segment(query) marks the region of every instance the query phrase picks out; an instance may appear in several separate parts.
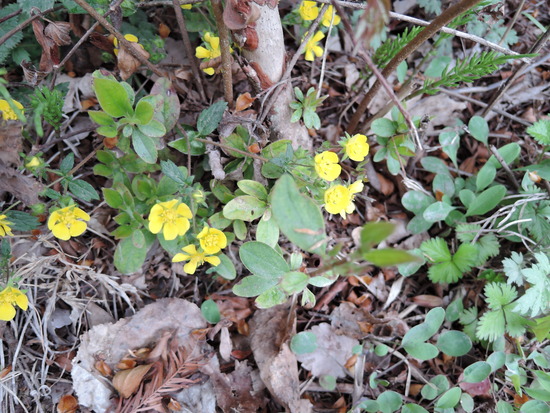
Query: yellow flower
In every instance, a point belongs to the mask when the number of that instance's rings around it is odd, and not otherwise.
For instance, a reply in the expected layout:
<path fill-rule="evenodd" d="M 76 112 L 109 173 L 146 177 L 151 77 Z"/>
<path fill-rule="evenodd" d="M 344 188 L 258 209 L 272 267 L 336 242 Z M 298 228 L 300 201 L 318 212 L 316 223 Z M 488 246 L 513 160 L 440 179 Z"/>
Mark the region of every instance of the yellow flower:
<path fill-rule="evenodd" d="M 315 165 L 315 170 L 320 177 L 328 181 L 333 181 L 340 175 L 341 171 L 341 167 L 338 163 L 339 161 L 338 156 L 335 152 L 325 151 L 321 153 L 316 155 L 314 159 Z"/>
<path fill-rule="evenodd" d="M 314 20 L 318 17 L 319 11 L 319 9 L 314 1 L 303 1 L 300 6 L 299 9 L 299 13 L 301 17 L 304 21 L 309 21 Z"/>
<path fill-rule="evenodd" d="M 3 100 L 5 99 L 0 99 L 0 111 L 2 112 L 2 116 L 3 120 L 17 120 L 18 118 L 16 114 L 10 106 L 8 102 L 9 101 Z M 12 102 L 19 110 L 23 111 L 23 105 L 19 102 L 15 100 L 12 100 Z"/>
<path fill-rule="evenodd" d="M 2 236 L 2 237 L 6 235 L 13 236 L 10 226 L 12 223 L 7 220 L 7 216 L 5 215 L 0 215 L 0 236 Z"/>
<path fill-rule="evenodd" d="M 138 37 L 132 34 L 127 34 L 123 37 L 128 41 L 133 43 L 137 43 L 143 48 L 144 47 L 140 44 L 139 44 L 139 40 Z M 115 38 L 113 38 L 114 52 L 115 56 L 118 56 L 118 50 L 119 52 L 118 44 L 118 40 L 115 36 Z"/>
<path fill-rule="evenodd" d="M 192 9 L 192 4 L 183 4 L 182 3 L 181 8 L 185 10 L 189 10 Z"/>
<path fill-rule="evenodd" d="M 28 299 L 26 295 L 18 289 L 9 286 L 0 292 L 0 320 L 4 321 L 8 321 L 12 320 L 15 316 L 16 312 L 14 306 L 16 305 L 23 310 L 27 310 L 28 306 Z"/>
<path fill-rule="evenodd" d="M 322 25 L 326 27 L 330 27 L 332 16 L 334 16 L 333 25 L 334 26 L 338 25 L 341 21 L 341 19 L 336 13 L 333 6 L 331 5 L 330 5 L 325 12 L 323 16 L 321 21 Z"/>
<path fill-rule="evenodd" d="M 360 193 L 363 189 L 363 184 L 361 181 L 357 181 L 347 187 L 342 185 L 335 185 L 325 191 L 324 198 L 326 211 L 332 214 L 340 214 L 345 219 L 346 217 L 346 213 L 351 213 L 355 210 L 355 206 L 353 202 L 356 193 Z"/>
<path fill-rule="evenodd" d="M 71 205 L 52 212 L 48 220 L 48 227 L 56 238 L 63 240 L 68 240 L 72 237 L 78 236 L 84 233 L 87 227 L 86 221 L 90 221 L 90 216 L 84 211 L 74 205 Z"/>
<path fill-rule="evenodd" d="M 315 56 L 318 57 L 322 56 L 323 52 L 323 48 L 317 44 L 317 43 L 326 36 L 320 31 L 318 31 L 307 43 L 305 49 L 305 60 L 309 61 L 313 61 L 315 58 Z"/>
<path fill-rule="evenodd" d="M 344 145 L 345 154 L 351 159 L 358 162 L 362 162 L 365 158 L 369 152 L 369 145 L 367 142 L 367 136 L 360 134 L 356 134 L 347 140 Z"/>
<path fill-rule="evenodd" d="M 41 162 L 39 158 L 35 156 L 34 156 L 30 158 L 29 158 L 28 162 L 25 165 L 26 168 L 31 169 L 35 168 L 41 165 Z"/>
<path fill-rule="evenodd" d="M 215 254 L 227 246 L 227 239 L 224 233 L 218 229 L 212 228 L 205 226 L 201 232 L 197 235 L 197 239 L 199 240 L 201 248 L 203 249 L 206 254 Z"/>
<path fill-rule="evenodd" d="M 194 245 L 189 245 L 181 249 L 187 254 L 179 253 L 173 257 L 172 262 L 190 261 L 184 265 L 184 271 L 189 274 L 194 274 L 198 266 L 202 265 L 205 261 L 209 263 L 214 266 L 218 266 L 221 262 L 220 258 L 216 256 L 209 256 L 203 251 L 198 251 Z"/>
<path fill-rule="evenodd" d="M 200 59 L 211 60 L 220 56 L 221 56 L 220 41 L 219 37 L 213 36 L 212 33 L 206 32 L 203 37 L 206 47 L 200 46 L 196 48 L 196 57 Z M 215 72 L 215 68 L 209 67 L 202 70 L 209 75 L 213 75 Z"/>
<path fill-rule="evenodd" d="M 149 229 L 152 233 L 157 234 L 162 230 L 165 240 L 172 240 L 179 236 L 185 235 L 190 226 L 189 221 L 192 217 L 192 213 L 187 204 L 183 203 L 176 199 L 159 203 L 152 207 L 149 216 Z"/>

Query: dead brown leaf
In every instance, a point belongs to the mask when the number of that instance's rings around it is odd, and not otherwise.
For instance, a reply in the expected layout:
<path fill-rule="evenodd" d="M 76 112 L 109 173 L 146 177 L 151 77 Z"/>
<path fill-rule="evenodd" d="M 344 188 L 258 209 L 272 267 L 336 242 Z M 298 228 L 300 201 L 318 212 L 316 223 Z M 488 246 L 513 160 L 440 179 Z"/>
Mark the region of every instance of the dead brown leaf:
<path fill-rule="evenodd" d="M 70 23 L 58 21 L 49 23 L 44 30 L 44 34 L 53 40 L 54 43 L 58 46 L 69 45 L 71 42 L 70 34 L 71 27 Z"/>
<path fill-rule="evenodd" d="M 7 167 L 0 163 L 0 194 L 4 191 L 11 193 L 25 204 L 30 206 L 39 202 L 38 194 L 43 190 L 43 185 L 41 184 L 32 177 L 25 176 L 15 169 Z"/>
<path fill-rule="evenodd" d="M 137 391 L 147 373 L 151 368 L 154 365 L 152 364 L 143 365 L 137 366 L 131 369 L 119 371 L 115 375 L 112 382 L 113 386 L 123 398 L 128 398 Z"/>
<path fill-rule="evenodd" d="M 281 305 L 267 309 L 256 311 L 251 321 L 250 343 L 255 359 L 260 371 L 260 377 L 274 398 L 290 412 L 306 413 L 311 411 L 312 406 L 309 401 L 300 399 L 298 371 L 296 357 L 286 342 L 281 343 L 282 338 L 287 336 L 287 322 L 289 313 L 288 306 Z"/>
<path fill-rule="evenodd" d="M 76 413 L 76 412 L 79 407 L 78 401 L 74 396 L 70 395 L 65 395 L 61 397 L 57 406 L 57 413 Z"/>
<path fill-rule="evenodd" d="M 256 98 L 251 96 L 250 92 L 246 92 L 246 93 L 239 95 L 236 101 L 236 106 L 235 110 L 238 112 L 242 111 L 249 108 L 252 105 Z"/>
<path fill-rule="evenodd" d="M 141 66 L 141 62 L 135 57 L 122 45 L 121 46 L 117 56 L 118 66 L 120 72 L 120 76 L 122 80 L 128 79 Z M 141 56 L 142 55 L 146 60 L 150 57 L 149 53 L 143 48 L 139 46 L 135 48 Z"/>
<path fill-rule="evenodd" d="M 20 121 L 15 120 L 3 121 L 5 122 L 0 121 L 0 164 L 18 166 L 20 163 L 20 158 L 19 154 L 22 150 L 22 125 Z"/>

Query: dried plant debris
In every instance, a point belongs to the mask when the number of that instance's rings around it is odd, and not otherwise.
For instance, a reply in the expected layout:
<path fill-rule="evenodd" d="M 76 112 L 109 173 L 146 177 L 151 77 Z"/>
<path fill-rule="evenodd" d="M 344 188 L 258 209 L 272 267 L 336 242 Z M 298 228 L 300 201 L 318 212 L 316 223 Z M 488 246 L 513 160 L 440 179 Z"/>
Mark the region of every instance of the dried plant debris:
<path fill-rule="evenodd" d="M 300 399 L 298 371 L 296 357 L 289 347 L 286 333 L 289 311 L 287 306 L 283 305 L 264 310 L 257 310 L 250 323 L 250 331 L 251 347 L 256 362 L 260 371 L 260 376 L 273 397 L 289 411 L 297 413 L 306 413 L 311 411 L 312 406 L 308 400 Z"/>
<path fill-rule="evenodd" d="M 145 375 L 150 368 L 156 381 L 141 393 L 150 396 L 156 393 L 144 393 L 156 389 L 166 389 L 165 385 L 172 389 L 173 381 L 163 381 L 173 375 L 175 382 L 181 383 L 179 376 L 184 370 L 188 374 L 189 364 L 196 364 L 209 349 L 202 339 L 202 335 L 197 335 L 193 332 L 206 328 L 206 323 L 196 305 L 182 299 L 162 299 L 141 309 L 134 316 L 122 319 L 114 324 L 103 324 L 95 326 L 81 337 L 81 345 L 73 363 L 72 375 L 75 390 L 81 405 L 91 408 L 97 412 L 105 412 L 112 407 L 111 398 L 114 394 L 110 378 L 104 377 L 96 367 L 96 361 L 101 360 L 113 370 L 124 359 L 123 366 L 132 366 L 126 357 L 129 349 L 142 349 L 160 341 L 162 344 L 155 349 L 162 363 L 162 367 L 152 365 L 147 368 L 142 367 L 133 373 L 134 378 L 129 381 L 136 382 L 141 374 Z M 166 331 L 173 332 L 173 340 L 178 343 L 176 349 L 168 349 Z M 124 389 L 124 395 L 131 394 L 130 387 Z M 211 387 L 207 384 L 202 391 L 211 391 Z M 147 360 L 151 356 L 147 351 Z"/>

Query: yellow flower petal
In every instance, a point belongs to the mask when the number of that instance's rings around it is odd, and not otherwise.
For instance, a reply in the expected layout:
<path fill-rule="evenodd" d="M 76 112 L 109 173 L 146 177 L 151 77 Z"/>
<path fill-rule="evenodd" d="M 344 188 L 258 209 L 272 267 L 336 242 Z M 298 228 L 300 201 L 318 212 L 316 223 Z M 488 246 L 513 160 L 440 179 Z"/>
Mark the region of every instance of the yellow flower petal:
<path fill-rule="evenodd" d="M 164 223 L 163 233 L 165 240 L 173 240 L 178 236 L 179 230 L 176 224 L 174 223 Z"/>
<path fill-rule="evenodd" d="M 12 320 L 15 316 L 16 312 L 13 306 L 10 304 L 3 302 L 1 303 L 0 304 L 0 320 L 4 321 L 8 321 Z"/>
<path fill-rule="evenodd" d="M 197 262 L 192 260 L 190 262 L 184 265 L 183 270 L 188 274 L 194 274 L 196 270 L 197 266 Z"/>
<path fill-rule="evenodd" d="M 156 234 L 160 232 L 162 228 L 163 224 L 163 221 L 160 219 L 151 219 L 151 216 L 149 219 L 149 223 L 148 227 L 150 232 L 154 234 Z"/>
<path fill-rule="evenodd" d="M 51 229 L 52 232 L 55 237 L 62 240 L 69 240 L 71 236 L 70 231 L 66 224 L 62 223 L 59 223 L 55 225 Z"/>
<path fill-rule="evenodd" d="M 218 266 L 221 262 L 220 258 L 217 256 L 207 256 L 203 259 L 206 259 L 204 260 L 214 266 Z"/>
<path fill-rule="evenodd" d="M 189 207 L 185 203 L 181 203 L 178 207 L 177 209 L 177 213 L 182 216 L 188 219 L 191 219 L 192 217 L 192 212 Z"/>
<path fill-rule="evenodd" d="M 27 310 L 28 306 L 28 297 L 24 294 L 22 292 L 18 291 L 18 293 L 15 298 L 17 306 L 25 311 Z"/>
<path fill-rule="evenodd" d="M 203 69 L 204 72 L 209 75 L 214 75 L 215 73 L 215 69 L 210 67 L 211 68 L 207 68 Z"/>
<path fill-rule="evenodd" d="M 178 253 L 172 258 L 172 262 L 179 262 L 188 260 L 190 257 L 191 256 L 182 253 Z"/>
<path fill-rule="evenodd" d="M 195 245 L 189 245 L 181 249 L 183 250 L 183 251 L 191 255 L 193 255 L 197 254 L 197 251 Z"/>
<path fill-rule="evenodd" d="M 211 52 L 207 49 L 201 46 L 200 46 L 196 48 L 196 52 L 195 56 L 200 59 L 210 59 L 211 57 Z"/>
<path fill-rule="evenodd" d="M 357 181 L 355 182 L 349 186 L 349 190 L 352 194 L 359 193 L 363 191 L 364 185 L 361 181 Z"/>

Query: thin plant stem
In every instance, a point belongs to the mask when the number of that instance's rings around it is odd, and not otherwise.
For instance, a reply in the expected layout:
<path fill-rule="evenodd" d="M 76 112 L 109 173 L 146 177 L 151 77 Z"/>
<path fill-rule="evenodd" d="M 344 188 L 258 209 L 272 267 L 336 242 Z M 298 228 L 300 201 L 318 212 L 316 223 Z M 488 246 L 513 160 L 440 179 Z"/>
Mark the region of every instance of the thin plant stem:
<path fill-rule="evenodd" d="M 205 102 L 206 97 L 202 82 L 202 81 L 192 45 L 190 40 L 182 10 L 177 0 L 173 0 L 173 6 L 176 17 L 181 34 L 187 56 L 188 56 L 193 74 L 197 83 L 197 87 L 201 97 Z"/>
<path fill-rule="evenodd" d="M 430 38 L 445 25 L 461 14 L 476 6 L 481 0 L 463 0 L 450 7 L 437 17 L 423 30 L 397 53 L 386 66 L 381 73 L 384 78 L 387 78 L 399 65 L 403 61 L 421 46 L 424 42 Z M 353 134 L 357 128 L 360 120 L 366 111 L 371 101 L 380 89 L 381 83 L 377 80 L 369 90 L 360 103 L 348 126 L 348 133 Z"/>
<path fill-rule="evenodd" d="M 230 108 L 234 106 L 232 77 L 231 66 L 230 44 L 229 37 L 229 32 L 223 20 L 223 8 L 221 0 L 211 0 L 212 8 L 216 21 L 216 23 L 220 40 L 221 55 L 222 61 L 222 71 L 224 91 L 224 97 Z"/>
<path fill-rule="evenodd" d="M 326 60 L 328 53 L 328 45 L 331 33 L 333 28 L 334 18 L 336 14 L 334 11 L 331 16 L 331 19 L 329 29 L 328 29 L 324 52 L 322 58 L 321 70 L 318 88 L 316 98 L 319 99 L 321 94 L 322 88 L 325 72 L 326 64 Z"/>

